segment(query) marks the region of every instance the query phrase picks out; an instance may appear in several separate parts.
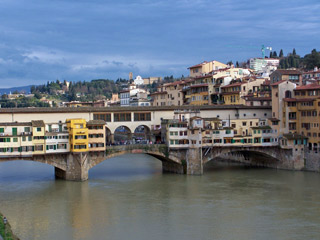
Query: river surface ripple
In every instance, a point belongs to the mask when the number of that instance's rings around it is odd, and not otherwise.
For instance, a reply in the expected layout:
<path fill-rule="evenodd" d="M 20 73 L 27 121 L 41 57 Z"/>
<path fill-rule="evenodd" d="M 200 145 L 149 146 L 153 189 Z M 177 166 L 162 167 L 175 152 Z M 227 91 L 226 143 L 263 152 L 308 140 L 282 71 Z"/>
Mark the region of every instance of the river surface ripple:
<path fill-rule="evenodd" d="M 212 164 L 203 176 L 190 176 L 170 174 L 162 174 L 161 162 L 148 155 L 123 155 L 123 156 L 107 160 L 91 169 L 89 173 L 89 182 L 68 182 L 54 179 L 54 167 L 39 163 L 27 161 L 0 162 L 0 211 L 6 215 L 15 233 L 23 240 L 92 239 L 96 240 L 111 239 L 140 239 L 144 240 L 181 239 L 216 239 L 227 240 L 232 239 L 245 240 L 252 239 L 256 240 L 285 239 L 291 240 L 312 239 L 320 239 L 320 173 L 286 171 L 238 166 L 229 166 Z"/>

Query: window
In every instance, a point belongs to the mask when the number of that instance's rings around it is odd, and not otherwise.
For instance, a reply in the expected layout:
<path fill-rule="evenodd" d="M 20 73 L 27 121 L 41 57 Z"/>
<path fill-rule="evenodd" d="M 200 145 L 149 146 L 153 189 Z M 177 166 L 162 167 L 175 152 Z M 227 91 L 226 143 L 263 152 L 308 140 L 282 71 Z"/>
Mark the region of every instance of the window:
<path fill-rule="evenodd" d="M 151 121 L 151 113 L 149 112 L 147 113 L 134 113 L 134 121 Z"/>
<path fill-rule="evenodd" d="M 24 132 L 31 132 L 30 129 L 30 127 L 24 127 Z"/>
<path fill-rule="evenodd" d="M 115 113 L 114 116 L 114 122 L 129 121 L 131 121 L 131 113 Z"/>
<path fill-rule="evenodd" d="M 18 138 L 13 138 L 13 142 L 18 142 Z"/>
<path fill-rule="evenodd" d="M 0 128 L 0 133 L 4 133 L 4 128 Z M 319 101 L 319 103 L 320 103 L 320 102 Z"/>
<path fill-rule="evenodd" d="M 37 127 L 37 132 L 41 132 L 41 127 Z"/>

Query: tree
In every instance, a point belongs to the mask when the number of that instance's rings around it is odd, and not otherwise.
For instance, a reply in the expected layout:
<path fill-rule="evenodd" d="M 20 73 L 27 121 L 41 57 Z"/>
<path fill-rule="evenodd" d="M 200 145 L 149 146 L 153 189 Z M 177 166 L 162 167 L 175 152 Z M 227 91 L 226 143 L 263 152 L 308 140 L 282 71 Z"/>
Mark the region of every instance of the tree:
<path fill-rule="evenodd" d="M 239 68 L 239 66 L 240 66 L 238 61 L 236 61 L 236 67 Z"/>
<path fill-rule="evenodd" d="M 281 58 L 284 56 L 283 51 L 281 48 L 279 55 L 280 59 Z"/>
<path fill-rule="evenodd" d="M 275 50 L 272 55 L 273 58 L 277 58 L 277 52 Z"/>
<path fill-rule="evenodd" d="M 34 95 L 35 98 L 40 99 L 42 98 L 41 94 L 38 92 L 37 91 Z"/>
<path fill-rule="evenodd" d="M 231 61 L 227 62 L 227 66 L 228 65 L 232 66 L 233 64 L 234 63 L 230 60 Z"/>
<path fill-rule="evenodd" d="M 8 95 L 6 94 L 4 94 L 1 96 L 2 100 L 8 99 Z"/>
<path fill-rule="evenodd" d="M 294 47 L 292 54 L 294 57 L 296 55 L 296 51 Z"/>
<path fill-rule="evenodd" d="M 320 53 L 315 50 L 317 49 L 313 49 L 310 54 L 305 55 L 303 59 L 303 63 L 307 69 L 314 69 L 314 67 L 320 67 Z"/>

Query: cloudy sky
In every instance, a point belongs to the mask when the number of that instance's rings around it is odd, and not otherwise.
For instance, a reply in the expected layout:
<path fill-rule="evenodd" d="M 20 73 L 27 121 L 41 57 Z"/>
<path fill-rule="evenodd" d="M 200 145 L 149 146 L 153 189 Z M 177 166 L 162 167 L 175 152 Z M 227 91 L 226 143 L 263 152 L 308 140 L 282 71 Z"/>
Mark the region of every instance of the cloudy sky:
<path fill-rule="evenodd" d="M 89 0 L 0 0 L 0 88 L 44 83 L 58 79 L 75 81 L 102 78 L 116 79 L 120 77 L 127 78 L 130 71 L 144 77 L 173 75 L 177 77 L 188 74 L 187 67 L 205 60 L 234 61 L 243 61 L 251 57 L 261 57 L 260 45 L 272 46 L 277 52 L 283 47 L 285 54 L 295 48 L 300 56 L 308 53 L 314 48 L 320 51 L 320 2 L 316 0 L 255 0 L 213 0 L 132 0 Z"/>

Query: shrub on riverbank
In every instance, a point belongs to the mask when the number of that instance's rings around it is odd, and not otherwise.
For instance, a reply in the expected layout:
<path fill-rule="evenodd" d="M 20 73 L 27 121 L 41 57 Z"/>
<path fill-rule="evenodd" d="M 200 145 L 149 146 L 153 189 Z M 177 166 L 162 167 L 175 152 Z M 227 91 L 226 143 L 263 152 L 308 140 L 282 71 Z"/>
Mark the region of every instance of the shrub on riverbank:
<path fill-rule="evenodd" d="M 5 229 L 3 221 L 3 216 L 0 212 L 0 235 L 4 238 L 2 239 L 9 240 L 20 240 L 19 238 L 14 235 L 12 231 L 11 226 L 9 223 L 10 222 L 7 222 L 6 227 L 6 229 Z M 6 237 L 5 235 L 6 232 Z"/>

